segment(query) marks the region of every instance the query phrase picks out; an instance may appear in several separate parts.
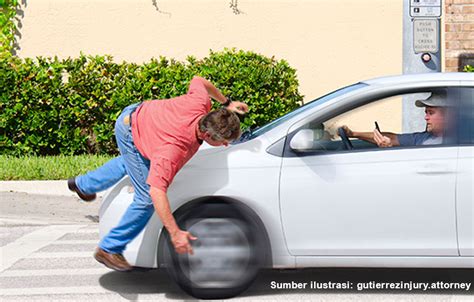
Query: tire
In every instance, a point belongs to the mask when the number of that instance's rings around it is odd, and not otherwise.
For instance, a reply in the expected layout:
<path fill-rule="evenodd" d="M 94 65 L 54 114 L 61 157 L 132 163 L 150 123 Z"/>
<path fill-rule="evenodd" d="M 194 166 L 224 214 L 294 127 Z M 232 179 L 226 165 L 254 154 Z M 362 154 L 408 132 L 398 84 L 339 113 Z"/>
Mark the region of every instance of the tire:
<path fill-rule="evenodd" d="M 174 251 L 167 232 L 165 232 L 165 259 L 168 272 L 174 281 L 187 293 L 195 298 L 206 299 L 221 299 L 235 296 L 246 290 L 252 283 L 265 262 L 265 254 L 266 233 L 261 228 L 258 218 L 244 207 L 229 203 L 212 203 L 206 202 L 191 208 L 177 218 L 178 225 L 198 238 L 197 240 L 192 242 L 194 255 L 179 255 Z"/>

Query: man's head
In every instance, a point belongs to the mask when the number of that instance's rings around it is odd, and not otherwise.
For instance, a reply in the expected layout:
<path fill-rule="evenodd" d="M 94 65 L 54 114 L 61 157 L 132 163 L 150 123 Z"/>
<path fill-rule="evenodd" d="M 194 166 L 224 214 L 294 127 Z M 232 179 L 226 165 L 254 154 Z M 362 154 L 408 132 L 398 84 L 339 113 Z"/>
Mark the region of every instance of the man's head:
<path fill-rule="evenodd" d="M 222 108 L 210 112 L 200 119 L 199 124 L 199 130 L 201 133 L 201 138 L 209 144 L 213 146 L 220 146 L 222 145 L 227 146 L 231 142 L 239 138 L 241 133 L 240 128 L 240 121 L 236 114 L 224 108 Z"/>
<path fill-rule="evenodd" d="M 433 93 L 428 99 L 424 100 L 417 100 L 414 104 L 418 107 L 425 107 L 425 120 L 427 124 L 427 131 L 432 133 L 437 136 L 442 136 L 445 130 L 446 124 L 445 120 L 447 103 L 445 93 Z"/>

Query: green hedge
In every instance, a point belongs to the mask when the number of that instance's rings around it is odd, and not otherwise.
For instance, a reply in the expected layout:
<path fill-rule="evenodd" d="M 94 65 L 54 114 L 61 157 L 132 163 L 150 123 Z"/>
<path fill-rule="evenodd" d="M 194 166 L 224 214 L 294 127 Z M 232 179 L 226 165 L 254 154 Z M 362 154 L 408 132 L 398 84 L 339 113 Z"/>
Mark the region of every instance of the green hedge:
<path fill-rule="evenodd" d="M 16 39 L 17 38 L 16 33 L 18 29 L 17 25 L 18 21 L 15 18 L 17 14 L 17 10 L 21 8 L 18 0 L 0 0 L 0 59 L 9 58 L 12 56 L 12 52 L 17 49 L 17 45 L 15 45 Z"/>
<path fill-rule="evenodd" d="M 243 121 L 243 128 L 262 125 L 301 105 L 302 97 L 298 91 L 298 83 L 295 70 L 284 61 L 265 57 L 256 53 L 226 49 L 221 52 L 210 52 L 209 56 L 199 60 L 190 56 L 185 63 L 161 57 L 142 64 L 126 63 L 115 63 L 110 56 L 86 56 L 64 59 L 39 57 L 35 59 L 25 59 L 13 58 L 0 60 L 0 154 L 20 155 L 97 154 L 113 154 L 117 152 L 113 136 L 113 123 L 123 108 L 129 104 L 151 99 L 161 99 L 173 97 L 186 93 L 191 78 L 195 75 L 199 75 L 210 80 L 227 96 L 244 101 L 250 106 L 250 111 Z"/>

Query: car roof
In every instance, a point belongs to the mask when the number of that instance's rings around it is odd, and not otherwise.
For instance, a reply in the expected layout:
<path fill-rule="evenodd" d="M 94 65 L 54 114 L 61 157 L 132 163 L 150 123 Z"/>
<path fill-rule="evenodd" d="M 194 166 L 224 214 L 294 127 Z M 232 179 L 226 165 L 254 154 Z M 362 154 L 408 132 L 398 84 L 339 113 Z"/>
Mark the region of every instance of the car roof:
<path fill-rule="evenodd" d="M 401 75 L 389 76 L 380 77 L 363 81 L 360 82 L 370 85 L 374 85 L 376 86 L 381 85 L 400 84 L 408 82 L 418 82 L 441 81 L 474 81 L 474 74 L 466 72 L 451 72 L 447 73 L 436 72 L 432 73 L 408 74 Z"/>

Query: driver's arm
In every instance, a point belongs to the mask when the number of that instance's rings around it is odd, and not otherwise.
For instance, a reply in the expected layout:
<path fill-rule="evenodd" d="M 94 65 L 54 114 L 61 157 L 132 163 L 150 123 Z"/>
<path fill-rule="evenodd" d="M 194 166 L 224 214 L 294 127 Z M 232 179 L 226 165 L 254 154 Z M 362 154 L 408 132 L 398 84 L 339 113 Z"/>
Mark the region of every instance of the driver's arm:
<path fill-rule="evenodd" d="M 374 138 L 374 132 L 362 132 L 352 131 L 348 126 L 344 125 L 343 128 L 346 134 L 349 138 L 355 138 L 370 142 L 371 143 L 379 145 L 378 144 Z M 392 147 L 393 146 L 399 146 L 399 142 L 398 139 L 397 134 L 389 132 L 382 132 L 381 134 L 386 137 L 390 139 Z"/>
<path fill-rule="evenodd" d="M 400 144 L 397 135 L 392 133 L 381 133 L 376 128 L 373 132 L 373 138 L 378 146 L 382 148 L 386 147 L 390 147 L 399 146 Z"/>

